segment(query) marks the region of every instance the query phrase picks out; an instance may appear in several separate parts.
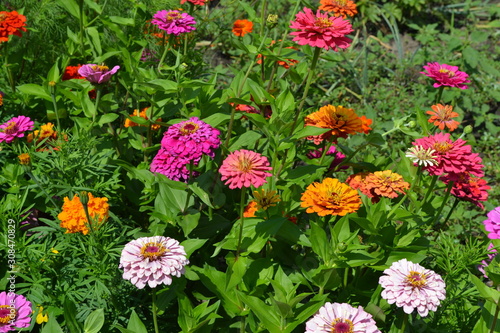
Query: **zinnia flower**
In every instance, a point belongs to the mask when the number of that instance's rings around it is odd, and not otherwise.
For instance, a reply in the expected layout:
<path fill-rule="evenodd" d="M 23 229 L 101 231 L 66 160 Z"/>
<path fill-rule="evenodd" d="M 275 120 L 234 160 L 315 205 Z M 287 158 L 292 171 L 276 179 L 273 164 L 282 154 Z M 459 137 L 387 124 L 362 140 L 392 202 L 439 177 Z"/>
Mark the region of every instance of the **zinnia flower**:
<path fill-rule="evenodd" d="M 19 155 L 18 154 L 19 163 L 22 165 L 29 165 L 31 160 L 30 157 L 31 156 L 27 153 L 23 153 Z"/>
<path fill-rule="evenodd" d="M 500 207 L 497 207 L 488 213 L 487 216 L 488 218 L 484 221 L 483 222 L 486 231 L 490 233 L 487 235 L 489 239 L 500 239 Z"/>
<path fill-rule="evenodd" d="M 193 5 L 197 5 L 201 6 L 204 5 L 210 1 L 211 0 L 181 0 L 181 4 L 183 4 L 187 2 L 189 2 L 193 4 Z"/>
<path fill-rule="evenodd" d="M 198 174 L 198 172 L 191 171 L 191 174 L 187 167 L 191 162 L 192 160 L 186 157 L 176 156 L 172 155 L 170 151 L 167 150 L 162 147 L 157 154 L 153 159 L 150 168 L 151 172 L 155 172 L 160 173 L 164 175 L 171 180 L 187 182 L 190 177 L 196 177 Z M 193 165 L 197 165 L 198 161 L 193 161 Z"/>
<path fill-rule="evenodd" d="M 16 331 L 20 328 L 25 328 L 30 326 L 32 310 L 32 303 L 25 298 L 24 296 L 16 294 L 12 292 L 6 292 L 4 291 L 0 293 L 0 332 Z"/>
<path fill-rule="evenodd" d="M 369 126 L 372 124 L 373 120 L 368 118 L 364 115 L 360 117 L 360 119 L 362 123 L 362 132 L 365 134 L 367 134 L 373 129 Z"/>
<path fill-rule="evenodd" d="M 9 35 L 14 35 L 22 37 L 22 32 L 26 32 L 26 17 L 20 14 L 16 11 L 6 12 L 8 11 L 0 11 L 0 43 L 9 41 Z"/>
<path fill-rule="evenodd" d="M 310 184 L 302 195 L 301 200 L 301 207 L 307 208 L 306 213 L 317 213 L 319 216 L 334 215 L 344 216 L 349 213 L 357 211 L 361 205 L 361 199 L 357 191 L 346 184 L 342 183 L 337 179 L 329 178 L 325 178 L 321 183 L 317 182 Z"/>
<path fill-rule="evenodd" d="M 412 144 L 416 146 L 422 146 L 423 149 L 431 149 L 435 151 L 435 160 L 439 163 L 435 165 L 424 166 L 424 170 L 426 170 L 432 175 L 442 175 L 445 173 L 462 173 L 466 172 L 478 177 L 482 177 L 484 174 L 482 160 L 477 153 L 472 153 L 472 149 L 470 145 L 465 145 L 466 141 L 459 139 L 452 141 L 449 133 L 437 133 L 437 134 L 415 140 Z"/>
<path fill-rule="evenodd" d="M 237 20 L 233 23 L 233 27 L 232 30 L 233 34 L 239 37 L 243 37 L 246 33 L 251 33 L 253 29 L 253 23 L 248 20 L 244 19 L 242 20 Z"/>
<path fill-rule="evenodd" d="M 380 333 L 371 314 L 367 313 L 361 306 L 355 308 L 349 304 L 345 303 L 334 303 L 327 302 L 313 317 L 306 322 L 306 329 L 305 333 Z"/>
<path fill-rule="evenodd" d="M 24 132 L 28 131 L 33 130 L 34 126 L 34 122 L 28 117 L 22 116 L 18 116 L 12 118 L 4 124 L 0 125 L 0 143 L 2 142 L 11 143 L 15 138 L 19 138 L 24 137 Z"/>
<path fill-rule="evenodd" d="M 435 311 L 440 304 L 440 301 L 445 299 L 446 292 L 444 282 L 440 275 L 419 265 L 404 259 L 393 263 L 390 268 L 383 271 L 385 275 L 380 277 L 379 282 L 384 289 L 381 294 L 382 298 L 386 299 L 389 304 L 395 304 L 399 307 L 402 307 L 405 313 L 410 314 L 416 309 L 421 317 L 427 316 L 429 311 Z"/>
<path fill-rule="evenodd" d="M 389 170 L 383 171 L 377 171 L 373 173 L 368 174 L 365 179 L 366 187 L 371 194 L 373 198 L 383 197 L 394 198 L 398 197 L 399 194 L 404 194 L 405 190 L 409 189 L 410 185 L 408 182 L 405 182 L 402 176 Z"/>
<path fill-rule="evenodd" d="M 489 265 L 494 258 L 496 257 L 497 253 L 494 244 L 490 243 L 488 247 L 488 258 L 487 260 L 483 260 L 479 266 L 478 265 L 478 270 L 482 273 L 484 278 L 488 278 L 488 277 L 485 270 Z"/>
<path fill-rule="evenodd" d="M 439 177 L 447 186 L 450 181 L 454 181 L 451 190 L 451 194 L 456 197 L 462 200 L 474 203 L 478 207 L 482 209 L 484 208 L 484 205 L 480 202 L 484 202 L 488 200 L 488 191 L 490 187 L 484 179 L 475 177 L 467 173 L 462 173 L 458 174 L 449 174 L 445 176 Z"/>
<path fill-rule="evenodd" d="M 88 64 L 87 65 L 83 65 L 78 69 L 78 73 L 86 79 L 91 83 L 95 85 L 98 84 L 102 84 L 108 82 L 113 74 L 115 74 L 120 68 L 120 66 L 115 66 L 110 71 L 108 67 L 104 65 Z"/>
<path fill-rule="evenodd" d="M 154 14 L 153 18 L 151 21 L 152 24 L 157 25 L 159 29 L 164 30 L 168 34 L 172 34 L 177 36 L 183 33 L 194 31 L 196 22 L 193 17 L 186 13 L 182 13 L 177 10 L 161 10 Z"/>
<path fill-rule="evenodd" d="M 320 0 L 320 4 L 319 9 L 325 11 L 332 12 L 336 16 L 342 16 L 345 20 L 349 16 L 351 17 L 357 14 L 357 6 L 353 1 L 349 0 Z"/>
<path fill-rule="evenodd" d="M 143 118 L 147 120 L 149 119 L 146 114 L 148 107 L 144 107 L 139 113 L 139 109 L 134 109 L 134 111 L 132 115 L 129 116 L 131 117 L 135 116 Z M 147 126 L 145 125 L 140 125 L 134 122 L 130 119 L 126 118 L 124 123 L 124 127 L 126 127 Z M 151 129 L 154 130 L 158 130 L 161 126 L 157 124 L 151 124 Z M 157 121 L 161 122 L 162 120 L 163 119 L 159 118 L 155 121 Z"/>
<path fill-rule="evenodd" d="M 263 189 L 259 189 L 259 190 L 252 192 L 254 193 L 254 197 L 257 204 L 256 206 L 257 210 L 266 210 L 270 207 L 275 206 L 277 202 L 281 201 L 279 195 L 276 195 L 277 191 L 270 191 Z"/>
<path fill-rule="evenodd" d="M 435 155 L 436 151 L 434 149 L 430 148 L 425 149 L 421 146 L 415 146 L 410 148 L 409 148 L 405 156 L 411 159 L 413 163 L 417 165 L 426 167 L 427 166 L 434 166 L 438 164 L 437 159 L 436 161 L 437 156 Z"/>
<path fill-rule="evenodd" d="M 353 31 L 352 27 L 350 22 L 339 17 L 330 16 L 326 13 L 322 13 L 318 10 L 315 16 L 310 8 L 304 8 L 303 11 L 296 14 L 296 21 L 291 21 L 290 28 L 298 30 L 290 33 L 294 37 L 292 41 L 296 41 L 300 45 L 308 45 L 315 47 L 323 48 L 327 50 L 332 49 L 336 52 L 339 48 L 344 49 L 350 46 L 352 40 L 345 36 Z"/>
<path fill-rule="evenodd" d="M 326 154 L 328 156 L 334 156 L 334 160 L 331 163 L 327 171 L 331 171 L 335 169 L 338 165 L 342 163 L 346 156 L 337 150 L 335 146 L 331 146 Z M 323 153 L 323 148 L 319 148 L 319 149 L 312 151 L 309 152 L 305 155 L 310 159 L 316 159 L 321 158 L 321 157 Z M 347 166 L 343 166 L 339 169 L 346 169 L 349 167 Z"/>
<path fill-rule="evenodd" d="M 64 72 L 62 78 L 63 81 L 73 79 L 85 79 L 84 77 L 80 75 L 78 71 L 82 66 L 83 65 L 78 65 L 76 66 L 68 66 L 66 67 Z"/>
<path fill-rule="evenodd" d="M 119 267 L 124 269 L 123 279 L 128 280 L 138 288 L 141 289 L 148 285 L 152 288 L 162 284 L 169 285 L 172 283 L 172 276 L 180 277 L 185 271 L 185 265 L 189 264 L 184 247 L 176 240 L 168 237 L 158 236 L 152 237 L 143 237 L 132 241 L 126 244 L 121 254 L 120 263 Z"/>
<path fill-rule="evenodd" d="M 425 112 L 431 116 L 428 121 L 436 126 L 443 131 L 446 126 L 450 131 L 454 131 L 460 123 L 458 121 L 451 119 L 459 116 L 459 114 L 453 111 L 453 106 L 447 105 L 437 104 L 430 107 L 434 110 Z"/>
<path fill-rule="evenodd" d="M 61 221 L 60 226 L 67 229 L 66 233 L 75 233 L 80 232 L 86 235 L 90 232 L 88 228 L 89 223 L 82 203 L 78 195 L 74 195 L 71 200 L 65 196 L 61 214 L 60 212 L 57 218 Z M 97 228 L 105 222 L 109 215 L 109 210 L 108 199 L 104 197 L 104 198 L 95 197 L 90 193 L 88 193 L 88 200 L 87 207 L 89 215 L 91 219 L 92 226 Z"/>
<path fill-rule="evenodd" d="M 459 71 L 457 66 L 453 66 L 445 64 L 440 64 L 437 62 L 431 62 L 426 65 L 422 67 L 428 72 L 419 72 L 435 80 L 433 87 L 438 88 L 444 86 L 456 87 L 463 90 L 469 88 L 465 83 L 471 82 L 467 79 L 469 75 L 464 72 Z"/>
<path fill-rule="evenodd" d="M 221 180 L 226 181 L 225 184 L 229 186 L 230 189 L 254 186 L 256 188 L 261 186 L 267 182 L 265 179 L 273 174 L 266 172 L 271 170 L 270 164 L 267 158 L 258 153 L 251 151 L 242 149 L 230 153 L 226 159 L 223 162 L 219 170 L 222 176 Z"/>
<path fill-rule="evenodd" d="M 328 140 L 333 137 L 334 141 L 338 137 L 347 138 L 348 134 L 361 133 L 363 132 L 363 128 L 362 121 L 354 111 L 353 109 L 345 108 L 342 106 L 337 106 L 327 105 L 320 108 L 319 110 L 305 117 L 305 125 L 331 129 L 332 130 L 317 136 L 308 137 L 309 140 L 314 140 L 314 144 L 319 144 L 324 140 Z"/>
<path fill-rule="evenodd" d="M 258 211 L 257 206 L 257 202 L 254 200 L 253 200 L 248 203 L 248 204 L 244 209 L 243 216 L 248 218 L 257 216 L 254 214 Z"/>

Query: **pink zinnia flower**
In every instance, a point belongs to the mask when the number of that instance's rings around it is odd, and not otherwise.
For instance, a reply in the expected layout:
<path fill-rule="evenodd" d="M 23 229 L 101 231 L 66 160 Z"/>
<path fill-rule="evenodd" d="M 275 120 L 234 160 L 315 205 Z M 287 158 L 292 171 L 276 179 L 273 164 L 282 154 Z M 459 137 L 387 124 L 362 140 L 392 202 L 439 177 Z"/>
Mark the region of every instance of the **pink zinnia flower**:
<path fill-rule="evenodd" d="M 464 84 L 471 82 L 467 79 L 469 75 L 464 72 L 459 71 L 457 66 L 453 66 L 445 64 L 440 64 L 437 62 L 431 62 L 426 65 L 422 67 L 428 72 L 419 72 L 435 80 L 433 87 L 438 88 L 444 86 L 456 87 L 464 90 L 468 88 L 468 86 Z"/>
<path fill-rule="evenodd" d="M 161 142 L 162 148 L 166 150 L 172 155 L 186 158 L 198 162 L 203 154 L 205 154 L 213 158 L 215 154 L 214 150 L 220 146 L 219 130 L 200 120 L 196 116 L 190 119 L 171 126 L 165 133 Z"/>
<path fill-rule="evenodd" d="M 184 247 L 180 245 L 177 240 L 161 236 L 156 236 L 152 237 L 143 237 L 132 241 L 126 244 L 121 254 L 120 263 L 119 267 L 124 269 L 123 278 L 129 281 L 140 289 L 144 288 L 146 284 L 153 288 L 161 284 L 170 285 L 172 282 L 172 276 L 180 277 L 185 271 L 184 265 L 189 264 Z"/>
<path fill-rule="evenodd" d="M 487 236 L 488 236 L 489 239 L 500 239 L 500 207 L 498 207 L 490 211 L 487 215 L 488 219 L 482 222 L 485 226 L 485 230 L 489 232 Z"/>
<path fill-rule="evenodd" d="M 384 276 L 379 277 L 379 283 L 384 289 L 381 294 L 382 298 L 386 299 L 389 304 L 395 304 L 399 307 L 402 307 L 405 313 L 410 314 L 416 309 L 422 318 L 427 316 L 429 311 L 435 311 L 440 304 L 440 301 L 445 299 L 446 292 L 444 282 L 440 275 L 419 265 L 405 259 L 401 259 L 391 265 L 388 269 L 384 270 Z"/>
<path fill-rule="evenodd" d="M 346 303 L 334 303 L 327 302 L 313 317 L 306 322 L 306 329 L 305 333 L 339 333 L 343 332 L 370 333 L 380 333 L 371 314 L 368 313 L 360 306 L 356 308 Z"/>
<path fill-rule="evenodd" d="M 272 169 L 267 158 L 258 153 L 242 149 L 231 153 L 223 162 L 219 170 L 222 176 L 222 181 L 226 180 L 225 184 L 229 186 L 230 189 L 254 186 L 256 188 L 266 183 L 266 178 L 273 174 L 266 172 Z"/>
<path fill-rule="evenodd" d="M 24 296 L 9 292 L 0 292 L 0 332 L 17 331 L 18 328 L 25 328 L 30 326 L 32 310 L 32 304 Z"/>
<path fill-rule="evenodd" d="M 437 163 L 438 164 L 425 166 L 422 168 L 428 171 L 432 175 L 442 175 L 445 173 L 462 173 L 466 172 L 478 177 L 482 177 L 484 174 L 482 160 L 477 153 L 472 153 L 472 149 L 470 145 L 465 145 L 466 141 L 459 139 L 452 141 L 449 133 L 437 133 L 437 134 L 415 140 L 412 144 L 415 146 L 421 146 L 421 149 L 429 149 L 434 150 L 433 156 Z"/>
<path fill-rule="evenodd" d="M 454 182 L 451 189 L 451 194 L 456 197 L 462 200 L 474 203 L 477 206 L 483 210 L 484 206 L 481 202 L 484 202 L 488 200 L 488 191 L 491 187 L 487 185 L 487 183 L 484 179 L 475 177 L 467 173 L 461 173 L 459 174 L 449 174 L 445 176 L 439 178 L 447 185 L 450 181 Z"/>
<path fill-rule="evenodd" d="M 326 13 L 322 13 L 319 9 L 315 15 L 310 8 L 304 8 L 303 11 L 296 14 L 296 21 L 291 21 L 290 28 L 298 30 L 289 34 L 294 36 L 293 41 L 295 41 L 300 45 L 309 45 L 313 47 L 319 47 L 327 50 L 332 49 L 337 52 L 338 48 L 344 49 L 350 46 L 352 40 L 345 36 L 353 31 L 351 23 L 347 20 L 340 17 L 330 16 Z"/>
<path fill-rule="evenodd" d="M 164 175 L 171 180 L 187 182 L 190 177 L 190 173 L 187 167 L 191 162 L 191 160 L 187 158 L 177 156 L 173 156 L 170 152 L 163 148 L 161 148 L 153 159 L 150 168 L 151 172 L 156 172 L 160 173 Z M 191 171 L 191 177 L 196 177 L 200 173 Z M 193 162 L 193 165 L 197 165 L 198 161 Z"/>
<path fill-rule="evenodd" d="M 154 14 L 153 18 L 150 23 L 157 25 L 159 29 L 166 31 L 167 34 L 173 34 L 177 36 L 183 33 L 194 31 L 196 29 L 194 26 L 196 22 L 193 17 L 185 13 L 181 13 L 177 10 L 161 10 Z"/>
<path fill-rule="evenodd" d="M 494 244 L 490 243 L 488 247 L 488 258 L 487 260 L 483 260 L 479 266 L 478 265 L 478 270 L 482 273 L 483 273 L 484 278 L 488 278 L 488 277 L 485 270 L 489 265 L 494 258 L 496 257 L 497 253 Z"/>
<path fill-rule="evenodd" d="M 34 126 L 34 122 L 28 117 L 22 116 L 18 116 L 12 118 L 8 121 L 0 126 L 0 142 L 10 143 L 17 137 L 24 137 L 24 132 L 33 130 Z"/>
<path fill-rule="evenodd" d="M 110 71 L 108 66 L 102 65 L 91 64 L 82 65 L 78 70 L 78 73 L 86 79 L 93 84 L 102 84 L 108 82 L 113 74 L 115 74 L 120 68 L 120 66 L 115 66 Z"/>

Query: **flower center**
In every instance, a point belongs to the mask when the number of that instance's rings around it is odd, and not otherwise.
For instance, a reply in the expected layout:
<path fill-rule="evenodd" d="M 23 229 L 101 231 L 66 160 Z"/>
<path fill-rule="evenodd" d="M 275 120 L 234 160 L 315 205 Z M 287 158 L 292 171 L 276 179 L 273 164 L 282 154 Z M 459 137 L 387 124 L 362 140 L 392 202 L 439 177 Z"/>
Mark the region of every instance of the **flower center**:
<path fill-rule="evenodd" d="M 99 71 L 104 72 L 109 70 L 109 67 L 108 67 L 104 65 L 96 65 L 92 66 L 92 68 L 94 71 Z"/>
<path fill-rule="evenodd" d="M 336 0 L 335 3 L 340 7 L 346 6 L 347 2 L 347 0 Z"/>
<path fill-rule="evenodd" d="M 195 133 L 199 128 L 199 125 L 193 122 L 187 122 L 181 126 L 180 131 L 182 135 L 187 135 Z"/>
<path fill-rule="evenodd" d="M 347 319 L 337 318 L 332 323 L 332 328 L 331 333 L 353 333 L 354 331 L 354 327 L 353 322 Z"/>
<path fill-rule="evenodd" d="M 433 145 L 434 150 L 435 150 L 440 153 L 445 153 L 449 151 L 452 147 L 452 146 L 450 143 L 446 142 L 438 142 Z"/>
<path fill-rule="evenodd" d="M 449 70 L 444 68 L 439 69 L 439 72 L 442 73 L 447 74 L 450 78 L 455 76 L 455 72 Z"/>
<path fill-rule="evenodd" d="M 152 260 L 155 260 L 162 256 L 165 253 L 170 251 L 169 249 L 165 248 L 163 244 L 155 242 L 147 242 L 141 249 L 141 254 L 145 259 L 148 258 Z"/>
<path fill-rule="evenodd" d="M 19 129 L 16 122 L 14 121 L 12 121 L 8 123 L 7 127 L 6 127 L 2 130 L 7 134 L 12 134 L 16 133 Z"/>
<path fill-rule="evenodd" d="M 12 320 L 11 314 L 14 315 L 14 319 L 18 311 L 10 307 L 10 305 L 0 305 L 0 325 L 10 323 L 8 322 Z M 11 313 L 11 309 L 13 309 L 12 311 Z"/>
<path fill-rule="evenodd" d="M 253 167 L 253 166 L 252 162 L 243 156 L 240 156 L 237 167 L 240 171 L 246 173 L 250 171 Z"/>
<path fill-rule="evenodd" d="M 166 20 L 169 21 L 173 21 L 182 18 L 181 13 L 174 11 L 170 12 L 168 12 L 166 16 Z"/>
<path fill-rule="evenodd" d="M 314 25 L 317 27 L 322 28 L 327 28 L 332 26 L 333 24 L 333 22 L 328 19 L 330 18 L 325 18 L 321 17 L 323 18 L 317 18 Z"/>
<path fill-rule="evenodd" d="M 422 273 L 413 271 L 410 271 L 410 272 L 407 277 L 407 282 L 414 287 L 418 287 L 419 288 L 426 285 L 427 284 L 426 275 Z"/>

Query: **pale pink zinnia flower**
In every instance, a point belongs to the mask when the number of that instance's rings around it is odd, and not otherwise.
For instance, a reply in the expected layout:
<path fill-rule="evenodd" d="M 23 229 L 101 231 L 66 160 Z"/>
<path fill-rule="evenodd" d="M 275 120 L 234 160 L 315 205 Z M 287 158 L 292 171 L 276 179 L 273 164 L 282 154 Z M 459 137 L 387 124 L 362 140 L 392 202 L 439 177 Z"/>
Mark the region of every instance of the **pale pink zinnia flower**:
<path fill-rule="evenodd" d="M 140 289 L 144 288 L 146 284 L 153 288 L 161 284 L 170 285 L 172 282 L 172 276 L 180 277 L 185 271 L 185 265 L 189 264 L 184 247 L 180 245 L 177 240 L 162 236 L 156 236 L 152 237 L 143 237 L 132 241 L 126 244 L 121 254 L 120 263 L 119 267 L 124 269 L 123 278 L 129 281 Z"/>
<path fill-rule="evenodd" d="M 352 26 L 350 22 L 340 17 L 330 16 L 326 13 L 323 13 L 319 10 L 314 14 L 311 9 L 305 7 L 302 12 L 296 13 L 296 20 L 291 22 L 290 28 L 298 30 L 289 34 L 294 36 L 293 41 L 295 41 L 300 45 L 309 45 L 313 47 L 319 47 L 327 50 L 332 49 L 337 52 L 338 48 L 344 49 L 349 47 L 352 40 L 345 36 L 353 31 Z"/>
<path fill-rule="evenodd" d="M 226 180 L 225 184 L 229 186 L 230 189 L 254 186 L 256 188 L 266 183 L 266 178 L 273 174 L 266 172 L 272 169 L 267 158 L 258 153 L 242 149 L 232 152 L 223 162 L 219 170 L 222 176 L 222 181 Z"/>
<path fill-rule="evenodd" d="M 150 23 L 157 25 L 159 29 L 166 31 L 167 34 L 172 34 L 177 36 L 183 33 L 194 31 L 196 29 L 194 26 L 196 22 L 193 17 L 186 13 L 182 13 L 177 10 L 161 10 L 154 14 L 153 18 Z"/>
<path fill-rule="evenodd" d="M 457 66 L 453 66 L 445 64 L 440 64 L 437 62 L 431 62 L 426 65 L 422 67 L 428 72 L 419 72 L 435 80 L 433 87 L 438 88 L 442 86 L 446 86 L 455 87 L 459 88 L 463 90 L 469 87 L 464 83 L 469 83 L 468 76 L 465 72 L 459 71 Z"/>
<path fill-rule="evenodd" d="M 120 66 L 115 66 L 110 70 L 108 66 L 102 65 L 91 64 L 87 64 L 82 66 L 78 69 L 78 73 L 86 79 L 93 84 L 102 84 L 108 82 L 113 74 L 115 74 L 120 68 Z"/>
<path fill-rule="evenodd" d="M 446 298 L 445 284 L 442 278 L 432 270 L 426 269 L 418 264 L 408 261 L 405 258 L 393 263 L 390 268 L 384 270 L 384 276 L 379 277 L 379 283 L 384 289 L 381 294 L 382 298 L 386 299 L 389 304 L 395 304 L 399 307 L 402 307 L 405 313 L 410 314 L 416 309 L 421 317 L 427 316 L 429 311 L 435 311 L 440 304 L 440 302 Z"/>
<path fill-rule="evenodd" d="M 305 333 L 359 333 L 380 333 L 371 314 L 367 313 L 361 306 L 357 308 L 345 303 L 333 303 L 327 302 L 313 317 L 306 322 L 306 329 Z"/>
<path fill-rule="evenodd" d="M 488 218 L 484 221 L 483 222 L 486 231 L 490 233 L 487 235 L 489 239 L 500 239 L 500 207 L 497 207 L 488 213 L 487 216 Z"/>
<path fill-rule="evenodd" d="M 32 304 L 24 296 L 16 294 L 12 292 L 4 292 L 6 291 L 0 293 L 0 332 L 17 331 L 18 328 L 25 328 L 30 326 L 32 310 Z"/>
<path fill-rule="evenodd" d="M 8 121 L 0 126 L 0 142 L 10 143 L 17 137 L 24 137 L 24 132 L 33 130 L 34 126 L 34 122 L 28 117 L 24 116 L 18 116 L 12 118 Z"/>
<path fill-rule="evenodd" d="M 437 163 L 438 164 L 425 166 L 422 168 L 428 171 L 432 175 L 442 175 L 445 173 L 462 173 L 466 172 L 478 177 L 484 176 L 482 160 L 477 153 L 472 153 L 472 149 L 470 145 L 465 145 L 466 141 L 459 139 L 452 141 L 449 133 L 437 133 L 437 134 L 417 139 L 412 144 L 415 146 L 420 146 L 424 149 L 430 149 L 434 150 L 433 156 Z"/>

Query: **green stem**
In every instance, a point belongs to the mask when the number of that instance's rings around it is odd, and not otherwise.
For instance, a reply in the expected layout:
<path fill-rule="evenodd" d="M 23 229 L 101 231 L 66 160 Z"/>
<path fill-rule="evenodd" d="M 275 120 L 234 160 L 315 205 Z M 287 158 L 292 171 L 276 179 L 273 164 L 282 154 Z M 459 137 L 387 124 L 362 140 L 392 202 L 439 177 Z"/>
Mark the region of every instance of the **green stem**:
<path fill-rule="evenodd" d="M 444 88 L 444 86 L 443 86 L 439 87 L 439 88 L 436 98 L 436 104 L 439 104 L 441 99 Z"/>
<path fill-rule="evenodd" d="M 152 291 L 152 307 L 153 321 L 155 333 L 159 333 L 158 323 L 157 319 L 157 315 L 156 296 L 156 288 L 153 288 Z"/>
<path fill-rule="evenodd" d="M 80 18 L 79 16 L 80 32 L 81 55 L 83 58 L 85 53 L 84 38 L 84 22 L 83 17 L 84 15 L 83 10 L 84 0 L 80 0 L 79 3 L 79 8 Z"/>
<path fill-rule="evenodd" d="M 169 41 L 165 44 L 166 39 L 164 38 L 163 44 L 164 48 L 164 50 L 161 58 L 158 64 L 157 69 L 160 74 L 163 74 L 160 69 L 163 64 L 164 61 L 169 48 Z"/>
<path fill-rule="evenodd" d="M 430 194 L 433 190 L 437 181 L 438 177 L 439 176 L 433 176 L 431 182 L 422 202 L 420 206 L 421 207 L 423 207 L 425 203 L 426 203 L 428 198 Z"/>
<path fill-rule="evenodd" d="M 396 204 L 387 216 L 388 221 L 395 212 L 401 205 L 409 194 L 414 188 L 416 185 L 417 187 L 420 182 L 420 180 L 422 172 L 422 167 L 420 166 L 418 166 L 417 174 L 417 178 L 415 182 L 413 182 L 408 190 L 398 203 Z"/>
<path fill-rule="evenodd" d="M 54 201 L 50 195 L 49 197 L 49 195 L 41 185 L 37 178 L 29 171 L 27 171 L 27 172 L 30 177 L 37 185 L 42 191 L 47 198 L 49 199 L 56 209 L 59 209 L 59 207 Z"/>
<path fill-rule="evenodd" d="M 244 217 L 244 213 L 246 194 L 246 189 L 244 186 L 241 191 L 240 210 L 240 215 L 239 213 L 240 219 L 240 227 L 238 241 L 237 246 L 237 250 L 236 254 L 235 261 L 238 260 L 240 254 L 241 248 L 241 244 L 243 235 Z"/>
<path fill-rule="evenodd" d="M 400 332 L 403 333 L 405 333 L 406 327 L 408 323 L 408 314 L 406 313 L 404 313 L 403 317 L 403 321 Z"/>
<path fill-rule="evenodd" d="M 60 121 L 58 113 L 57 100 L 56 102 L 55 91 L 55 86 L 50 86 L 51 88 L 51 98 L 53 103 L 54 109 L 54 110 L 56 117 L 58 131 L 60 131 L 61 130 Z"/>
<path fill-rule="evenodd" d="M 243 316 L 241 316 L 240 319 L 240 333 L 245 333 L 246 331 L 246 318 Z"/>
<path fill-rule="evenodd" d="M 95 122 L 96 116 L 98 112 L 98 109 L 101 97 L 102 91 L 102 89 L 101 88 L 96 86 L 96 96 L 95 107 L 95 111 L 93 115 L 92 124 L 92 126 Z"/>
<path fill-rule="evenodd" d="M 452 182 L 451 180 L 448 184 L 444 199 L 437 213 L 436 214 L 432 224 L 434 225 L 439 219 L 439 217 L 443 210 L 446 204 L 451 193 L 451 190 L 454 184 L 453 180 Z"/>
<path fill-rule="evenodd" d="M 346 267 L 344 271 L 344 276 L 343 283 L 345 289 L 347 287 L 347 283 L 349 272 L 349 267 Z"/>
<path fill-rule="evenodd" d="M 458 205 L 460 201 L 461 200 L 457 197 L 455 197 L 455 200 L 453 204 L 444 221 L 443 224 L 444 226 L 447 223 L 453 212 Z"/>
<path fill-rule="evenodd" d="M 322 155 L 319 162 L 319 165 L 322 165 L 324 159 L 330 149 L 333 144 L 333 140 L 328 143 L 328 144 L 323 147 Z"/>
<path fill-rule="evenodd" d="M 495 313 L 493 317 L 493 320 L 491 328 L 489 332 L 489 333 L 493 333 L 495 332 L 496 324 L 499 314 L 500 310 L 500 303 L 497 303 L 496 306 Z"/>

